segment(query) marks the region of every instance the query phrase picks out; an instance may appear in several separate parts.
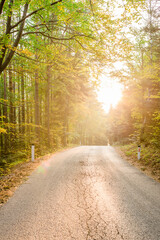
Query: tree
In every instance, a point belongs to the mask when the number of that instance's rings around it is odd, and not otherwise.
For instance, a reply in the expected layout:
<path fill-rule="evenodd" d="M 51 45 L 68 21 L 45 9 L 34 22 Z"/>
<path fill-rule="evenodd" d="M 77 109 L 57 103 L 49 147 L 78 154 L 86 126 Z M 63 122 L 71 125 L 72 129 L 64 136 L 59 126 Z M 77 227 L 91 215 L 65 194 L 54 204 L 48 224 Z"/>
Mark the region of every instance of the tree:
<path fill-rule="evenodd" d="M 140 18 L 136 19 L 139 25 L 131 26 L 128 30 L 130 35 L 124 37 L 128 37 L 129 43 L 131 47 L 128 54 L 125 50 L 122 56 L 122 61 L 126 63 L 124 70 L 113 72 L 113 76 L 119 77 L 126 87 L 130 94 L 129 98 L 123 100 L 123 105 L 126 101 L 130 111 L 129 113 L 127 108 L 121 116 L 125 116 L 128 111 L 129 122 L 132 127 L 132 131 L 127 134 L 128 139 L 131 139 L 135 141 L 144 145 L 153 144 L 157 145 L 159 140 L 158 133 L 158 122 L 159 96 L 159 68 L 158 64 L 159 60 L 159 44 L 158 9 L 157 2 L 153 0 L 152 2 L 151 0 L 142 5 L 140 9 L 136 8 Z M 122 107 L 118 105 L 114 111 L 118 116 L 121 108 Z M 130 9 L 135 9 L 135 4 L 130 2 Z M 126 92 L 124 92 L 124 99 L 126 95 Z M 114 131 L 114 136 L 116 134 Z M 132 102 L 132 105 L 129 103 Z M 122 124 L 119 125 L 122 127 Z"/>
<path fill-rule="evenodd" d="M 20 1 L 15 2 L 14 0 L 10 0 L 8 4 L 8 1 L 1 1 L 0 6 L 0 14 L 2 15 L 4 14 L 5 16 L 2 21 L 3 26 L 3 32 L 0 37 L 1 41 L 0 50 L 0 73 L 2 73 L 7 66 L 8 66 L 16 51 L 21 39 L 23 36 L 24 29 L 25 23 L 27 19 L 32 17 L 49 6 L 53 6 L 61 2 L 62 2 L 62 0 L 58 0 L 54 2 L 50 3 L 49 3 L 43 7 L 38 8 L 34 10 L 29 13 L 28 12 L 29 6 L 32 10 L 33 7 L 31 3 L 31 1 L 27 1 L 24 3 Z M 23 5 L 23 12 L 21 17 L 21 11 Z M 15 23 L 15 17 L 17 21 Z M 35 5 L 39 5 L 38 3 Z"/>

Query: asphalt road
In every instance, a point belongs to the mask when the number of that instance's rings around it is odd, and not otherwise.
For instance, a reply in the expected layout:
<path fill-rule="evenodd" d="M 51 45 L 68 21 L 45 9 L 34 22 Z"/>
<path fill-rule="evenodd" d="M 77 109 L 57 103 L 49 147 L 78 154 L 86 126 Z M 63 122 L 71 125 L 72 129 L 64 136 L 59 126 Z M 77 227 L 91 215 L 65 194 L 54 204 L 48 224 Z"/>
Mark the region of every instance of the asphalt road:
<path fill-rule="evenodd" d="M 105 146 L 81 146 L 55 155 L 49 160 L 41 165 L 30 177 L 27 181 L 17 189 L 14 195 L 0 210 L 0 240 L 62 240 L 114 240 L 160 240 L 160 184 L 151 179 L 119 157 L 114 148 Z"/>

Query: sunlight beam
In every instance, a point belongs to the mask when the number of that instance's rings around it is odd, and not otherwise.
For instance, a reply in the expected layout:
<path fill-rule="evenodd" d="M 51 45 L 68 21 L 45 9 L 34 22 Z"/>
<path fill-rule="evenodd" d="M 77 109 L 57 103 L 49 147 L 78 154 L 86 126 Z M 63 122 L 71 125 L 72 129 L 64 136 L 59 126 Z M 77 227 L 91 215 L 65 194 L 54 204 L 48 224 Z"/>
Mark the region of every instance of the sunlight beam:
<path fill-rule="evenodd" d="M 107 79 L 106 78 L 104 75 L 101 79 L 101 83 L 98 92 L 97 90 L 98 99 L 102 104 L 104 110 L 108 113 L 111 106 L 115 107 L 121 99 L 122 97 L 122 84 L 115 80 Z"/>

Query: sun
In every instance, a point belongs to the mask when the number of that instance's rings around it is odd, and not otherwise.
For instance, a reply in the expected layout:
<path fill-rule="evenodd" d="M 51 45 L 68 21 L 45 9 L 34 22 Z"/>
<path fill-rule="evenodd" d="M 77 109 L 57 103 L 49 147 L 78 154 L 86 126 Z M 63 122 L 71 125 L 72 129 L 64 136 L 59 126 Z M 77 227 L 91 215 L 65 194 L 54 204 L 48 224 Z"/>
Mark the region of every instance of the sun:
<path fill-rule="evenodd" d="M 111 106 L 115 107 L 121 99 L 122 97 L 122 86 L 118 81 L 114 80 L 113 81 L 109 79 L 110 80 L 108 80 L 104 78 L 101 81 L 101 82 L 98 92 L 97 90 L 98 99 L 102 104 L 105 111 L 106 112 L 108 113 Z"/>

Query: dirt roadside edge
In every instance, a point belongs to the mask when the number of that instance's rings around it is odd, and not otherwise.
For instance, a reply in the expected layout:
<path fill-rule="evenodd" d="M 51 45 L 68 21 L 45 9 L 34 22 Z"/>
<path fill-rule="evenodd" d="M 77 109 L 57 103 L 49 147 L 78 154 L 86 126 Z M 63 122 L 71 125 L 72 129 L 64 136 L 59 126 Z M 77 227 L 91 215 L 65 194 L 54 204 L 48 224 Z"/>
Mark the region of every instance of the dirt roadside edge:
<path fill-rule="evenodd" d="M 67 147 L 69 148 L 63 149 L 57 150 L 57 151 L 40 157 L 35 159 L 35 161 L 34 162 L 28 161 L 17 165 L 13 168 L 12 168 L 10 173 L 7 175 L 0 177 L 0 207 L 9 200 L 10 197 L 12 197 L 15 191 L 19 186 L 25 182 L 35 169 L 39 167 L 43 161 L 46 161 L 54 155 L 60 152 L 66 151 L 70 149 L 71 149 L 71 147 Z"/>
<path fill-rule="evenodd" d="M 144 164 L 142 162 L 138 162 L 138 160 L 137 160 L 132 157 L 125 156 L 127 155 L 119 148 L 121 147 L 115 146 L 114 147 L 115 149 L 120 156 L 127 161 L 133 166 L 134 166 L 148 176 L 153 179 L 157 181 L 158 182 L 160 182 L 160 176 L 158 174 L 154 173 L 153 174 L 153 169 L 149 166 L 142 165 Z"/>

